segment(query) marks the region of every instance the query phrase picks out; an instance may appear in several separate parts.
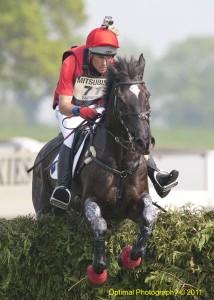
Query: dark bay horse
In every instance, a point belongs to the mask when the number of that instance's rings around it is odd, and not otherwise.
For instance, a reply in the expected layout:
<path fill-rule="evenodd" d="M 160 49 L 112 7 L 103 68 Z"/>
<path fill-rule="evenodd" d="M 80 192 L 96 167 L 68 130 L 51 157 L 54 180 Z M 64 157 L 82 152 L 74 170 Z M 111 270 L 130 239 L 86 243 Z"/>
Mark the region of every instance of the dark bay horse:
<path fill-rule="evenodd" d="M 82 213 L 94 237 L 94 252 L 92 265 L 88 266 L 87 272 L 88 280 L 95 285 L 101 285 L 106 281 L 107 277 L 105 249 L 105 236 L 108 224 L 112 221 L 120 223 L 123 219 L 130 219 L 141 224 L 139 235 L 134 245 L 125 247 L 119 257 L 119 263 L 129 269 L 138 266 L 145 255 L 147 244 L 152 231 L 152 226 L 156 218 L 156 211 L 153 206 L 149 193 L 146 161 L 145 156 L 149 154 L 151 143 L 149 94 L 143 81 L 145 61 L 142 53 L 138 61 L 132 57 L 129 61 L 120 57 L 116 60 L 114 65 L 108 68 L 107 82 L 104 99 L 106 108 L 104 116 L 93 127 L 89 141 L 85 144 L 82 156 L 77 167 L 78 171 L 72 180 L 71 194 L 72 194 L 71 208 L 78 210 Z M 42 161 L 33 171 L 33 183 L 32 187 L 33 203 L 37 215 L 50 211 L 52 206 L 49 201 L 56 183 L 50 176 L 48 168 L 59 150 L 50 151 L 63 140 L 61 134 L 43 147 L 36 159 L 35 164 Z M 75 204 L 78 195 L 79 199 L 78 205 Z"/>

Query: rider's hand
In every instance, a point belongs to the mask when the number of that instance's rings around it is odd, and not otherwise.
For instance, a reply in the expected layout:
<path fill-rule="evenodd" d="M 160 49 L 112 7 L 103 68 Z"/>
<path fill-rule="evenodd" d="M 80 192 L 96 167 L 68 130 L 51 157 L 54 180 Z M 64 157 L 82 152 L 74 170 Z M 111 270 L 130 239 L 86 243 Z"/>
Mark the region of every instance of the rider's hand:
<path fill-rule="evenodd" d="M 79 113 L 81 117 L 87 120 L 93 120 L 97 119 L 98 115 L 99 115 L 97 111 L 95 109 L 88 107 L 84 107 L 80 108 L 80 109 Z"/>

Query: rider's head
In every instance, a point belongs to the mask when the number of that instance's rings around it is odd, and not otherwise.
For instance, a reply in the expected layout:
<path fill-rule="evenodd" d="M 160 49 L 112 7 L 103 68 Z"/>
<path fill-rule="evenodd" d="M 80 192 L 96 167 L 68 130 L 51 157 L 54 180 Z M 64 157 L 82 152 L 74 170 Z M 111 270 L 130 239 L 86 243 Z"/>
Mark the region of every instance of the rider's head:
<path fill-rule="evenodd" d="M 86 41 L 86 48 L 88 48 L 89 52 L 89 61 L 92 65 L 100 74 L 104 74 L 107 70 L 107 66 L 108 64 L 117 53 L 117 48 L 119 48 L 119 43 L 116 34 L 108 28 L 108 26 L 103 25 L 99 28 L 97 28 L 93 30 L 89 33 L 87 38 Z"/>
<path fill-rule="evenodd" d="M 109 56 L 113 57 L 117 52 L 117 48 L 119 48 L 119 43 L 116 35 L 114 32 L 107 28 L 102 26 L 103 27 L 97 28 L 95 29 L 90 32 L 86 40 L 86 48 L 88 48 L 90 53 L 97 55 Z"/>

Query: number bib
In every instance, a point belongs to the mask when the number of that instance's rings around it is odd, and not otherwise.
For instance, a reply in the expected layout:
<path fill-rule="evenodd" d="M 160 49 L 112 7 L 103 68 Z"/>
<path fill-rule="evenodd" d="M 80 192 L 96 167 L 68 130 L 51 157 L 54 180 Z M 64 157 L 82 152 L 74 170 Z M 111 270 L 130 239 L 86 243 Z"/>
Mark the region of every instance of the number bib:
<path fill-rule="evenodd" d="M 76 105 L 90 105 L 94 103 L 103 96 L 103 89 L 106 83 L 106 78 L 96 77 L 78 76 L 76 79 L 74 87 L 74 93 L 72 102 Z"/>

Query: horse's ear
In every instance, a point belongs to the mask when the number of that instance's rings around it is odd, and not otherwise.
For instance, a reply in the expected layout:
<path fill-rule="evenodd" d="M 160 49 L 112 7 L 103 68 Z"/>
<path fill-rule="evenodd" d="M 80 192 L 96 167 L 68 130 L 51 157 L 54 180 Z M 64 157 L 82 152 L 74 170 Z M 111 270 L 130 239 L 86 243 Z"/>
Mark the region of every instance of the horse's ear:
<path fill-rule="evenodd" d="M 139 64 L 142 68 L 144 66 L 145 68 L 145 59 L 143 55 L 143 53 L 141 53 L 139 57 Z"/>
<path fill-rule="evenodd" d="M 139 62 L 139 66 L 141 67 L 143 71 L 142 76 L 143 77 L 145 65 L 145 59 L 143 55 L 143 53 L 141 53 L 141 54 L 138 61 Z"/>

